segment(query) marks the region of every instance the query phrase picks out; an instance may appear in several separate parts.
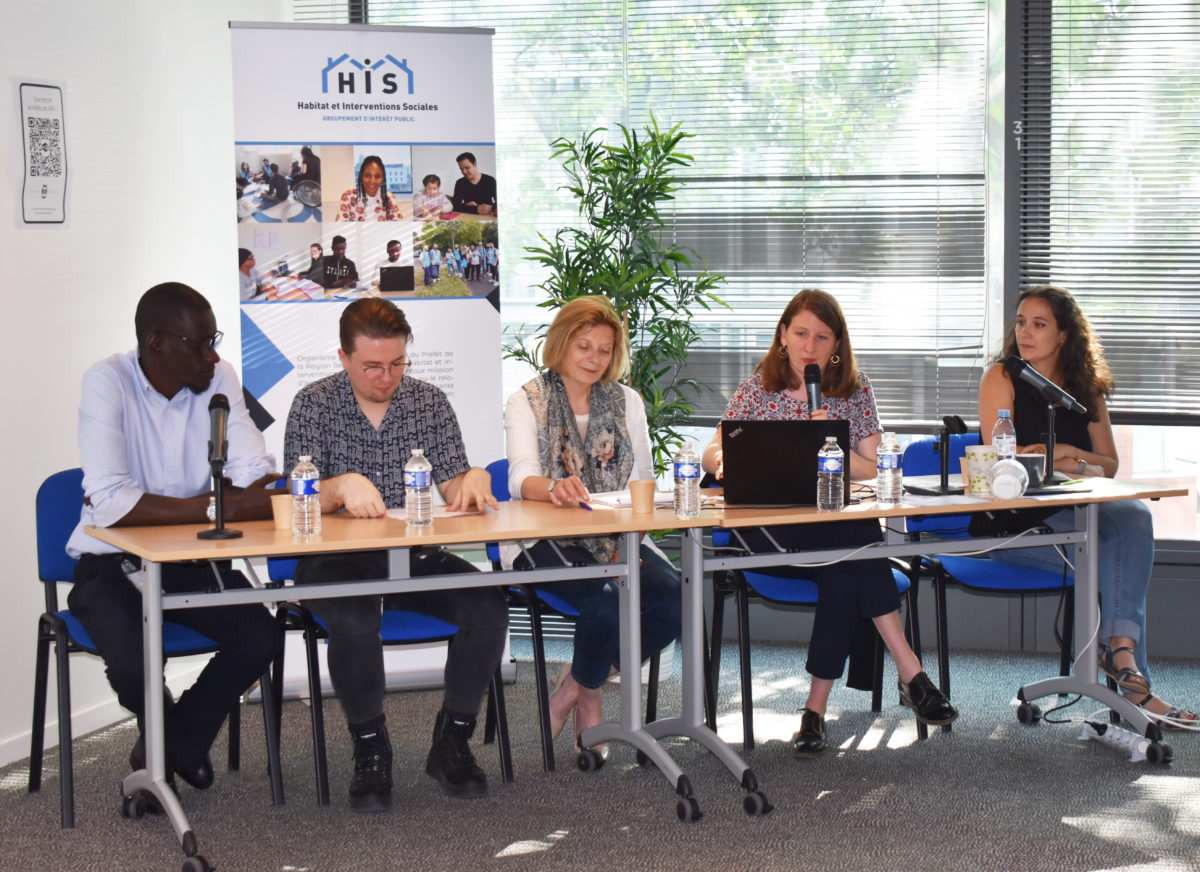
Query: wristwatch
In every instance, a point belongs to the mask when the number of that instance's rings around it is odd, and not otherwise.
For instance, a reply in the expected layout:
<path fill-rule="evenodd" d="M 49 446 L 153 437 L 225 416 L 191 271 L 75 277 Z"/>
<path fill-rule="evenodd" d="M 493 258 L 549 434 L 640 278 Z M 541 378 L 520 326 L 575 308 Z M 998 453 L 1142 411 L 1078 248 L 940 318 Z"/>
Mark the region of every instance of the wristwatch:
<path fill-rule="evenodd" d="M 1085 473 L 1087 468 L 1087 462 L 1081 456 L 1077 456 L 1076 460 L 1078 461 L 1077 475 L 1081 475 Z"/>
<path fill-rule="evenodd" d="M 216 505 L 215 496 L 210 496 L 208 505 L 206 509 L 206 516 L 209 522 L 215 523 L 216 519 Z"/>
<path fill-rule="evenodd" d="M 560 483 L 561 479 L 552 479 L 547 492 L 548 497 L 553 491 L 559 482 Z"/>

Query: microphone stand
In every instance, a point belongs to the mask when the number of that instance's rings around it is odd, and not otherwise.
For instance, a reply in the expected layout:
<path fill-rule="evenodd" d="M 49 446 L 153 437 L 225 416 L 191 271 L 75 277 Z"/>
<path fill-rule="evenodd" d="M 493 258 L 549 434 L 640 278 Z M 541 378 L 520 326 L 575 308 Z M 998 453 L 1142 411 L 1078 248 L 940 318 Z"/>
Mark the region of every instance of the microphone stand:
<path fill-rule="evenodd" d="M 944 425 L 938 429 L 938 438 L 934 445 L 934 451 L 939 454 L 940 472 L 940 483 L 937 488 L 916 486 L 905 483 L 904 488 L 915 494 L 934 496 L 962 494 L 964 487 L 949 485 L 949 465 L 951 450 L 951 432 L 963 433 L 967 430 L 961 419 L 954 416 L 945 416 Z"/>
<path fill-rule="evenodd" d="M 215 507 L 215 526 L 198 532 L 196 538 L 207 540 L 224 540 L 242 537 L 242 531 L 224 527 L 223 502 L 223 489 L 224 485 L 223 466 L 223 459 L 213 459 L 211 464 L 214 487 Z"/>
<path fill-rule="evenodd" d="M 1046 461 L 1045 474 L 1043 478 L 1042 487 L 1061 483 L 1068 479 L 1054 470 L 1054 458 L 1056 443 L 1056 411 L 1057 405 L 1051 400 L 1047 404 L 1047 430 L 1045 434 L 1044 443 L 1046 447 Z"/>

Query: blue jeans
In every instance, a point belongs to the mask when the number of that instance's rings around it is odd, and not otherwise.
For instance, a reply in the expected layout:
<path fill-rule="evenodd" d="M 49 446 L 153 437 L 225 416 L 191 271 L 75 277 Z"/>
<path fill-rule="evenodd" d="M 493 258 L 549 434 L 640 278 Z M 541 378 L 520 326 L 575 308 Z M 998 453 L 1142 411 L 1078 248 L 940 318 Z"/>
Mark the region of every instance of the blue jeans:
<path fill-rule="evenodd" d="M 580 613 L 575 622 L 574 648 L 571 674 L 580 686 L 593 689 L 602 687 L 613 667 L 620 668 L 619 590 L 610 577 L 575 581 L 556 582 L 545 586 L 572 605 Z M 644 544 L 640 547 L 641 634 L 643 662 L 680 635 L 682 616 L 680 573 L 662 556 Z M 538 567 L 560 565 L 560 561 L 546 541 L 542 540 L 529 549 Z M 566 546 L 561 548 L 568 560 L 577 563 L 595 563 L 595 557 L 579 546 Z M 528 562 L 523 554 L 514 560 L 514 568 L 528 568 Z"/>
<path fill-rule="evenodd" d="M 1154 557 L 1154 536 L 1151 513 L 1141 501 L 1101 502 L 1098 507 L 1098 586 L 1101 616 L 1099 642 L 1107 645 L 1112 636 L 1125 636 L 1135 640 L 1137 666 L 1149 682 L 1145 615 L 1145 605 Z M 1057 571 L 1063 568 L 1062 558 L 1053 547 L 996 550 L 991 556 L 995 561 Z M 1044 523 L 1056 531 L 1069 530 L 1074 528 L 1074 509 L 1064 509 L 1049 517 Z M 1090 628 L 1077 628 L 1077 637 L 1090 637 Z M 1074 546 L 1068 546 L 1068 556 L 1074 564 Z"/>

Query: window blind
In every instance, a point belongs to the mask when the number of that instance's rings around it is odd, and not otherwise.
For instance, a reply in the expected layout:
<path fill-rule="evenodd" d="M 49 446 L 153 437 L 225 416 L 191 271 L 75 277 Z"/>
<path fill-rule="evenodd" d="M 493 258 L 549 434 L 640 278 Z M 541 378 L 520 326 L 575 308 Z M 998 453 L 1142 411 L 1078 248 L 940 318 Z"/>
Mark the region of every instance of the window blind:
<path fill-rule="evenodd" d="M 1118 386 L 1109 407 L 1115 420 L 1127 423 L 1200 423 L 1200 195 L 1200 6 L 1195 2 L 1036 0 L 1019 6 L 1021 42 L 1015 79 L 1019 84 L 1019 116 L 1009 123 L 1009 155 L 1015 154 L 1017 196 L 1009 201 L 1006 220 L 1016 229 L 1019 257 L 1006 272 L 1007 315 L 1011 315 L 1015 294 L 1028 286 L 1052 282 L 1070 289 L 1097 329 Z"/>
<path fill-rule="evenodd" d="M 498 177 L 502 203 L 502 317 L 508 325 L 543 323 L 538 268 L 521 260 L 525 247 L 579 218 L 558 171 L 548 160 L 551 140 L 621 123 L 639 129 L 654 116 L 665 128 L 682 121 L 693 163 L 682 175 L 686 184 L 665 216 L 675 243 L 695 249 L 701 262 L 729 279 L 719 292 L 731 310 L 693 313 L 708 332 L 692 350 L 687 373 L 705 386 L 695 403 L 698 421 L 718 418 L 732 390 L 762 356 L 785 303 L 803 287 L 821 287 L 840 299 L 861 365 L 875 386 L 883 420 L 890 425 L 932 421 L 949 412 L 974 418 L 978 380 L 985 358 L 984 230 L 986 7 L 984 0 L 948 0 L 811 2 L 626 0 L 402 3 L 371 0 L 365 19 L 372 24 L 493 27 Z M 347 5 L 294 0 L 296 20 L 346 21 Z M 505 379 L 512 390 L 529 376 L 523 371 Z"/>

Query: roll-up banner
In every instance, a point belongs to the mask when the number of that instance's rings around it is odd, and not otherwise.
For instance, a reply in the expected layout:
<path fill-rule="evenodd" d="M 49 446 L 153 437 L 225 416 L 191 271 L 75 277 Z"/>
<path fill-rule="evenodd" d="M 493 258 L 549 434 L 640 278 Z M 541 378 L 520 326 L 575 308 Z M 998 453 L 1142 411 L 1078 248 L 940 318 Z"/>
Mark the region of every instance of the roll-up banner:
<path fill-rule="evenodd" d="M 405 311 L 415 336 L 408 349 L 411 376 L 441 387 L 456 410 L 471 464 L 481 466 L 502 456 L 498 240 L 491 30 L 361 26 L 231 23 L 235 122 L 231 171 L 237 192 L 238 262 L 237 292 L 241 301 L 243 380 L 251 412 L 281 463 L 284 426 L 293 396 L 304 385 L 338 370 L 338 321 L 345 304 L 364 295 L 391 298 Z"/>

